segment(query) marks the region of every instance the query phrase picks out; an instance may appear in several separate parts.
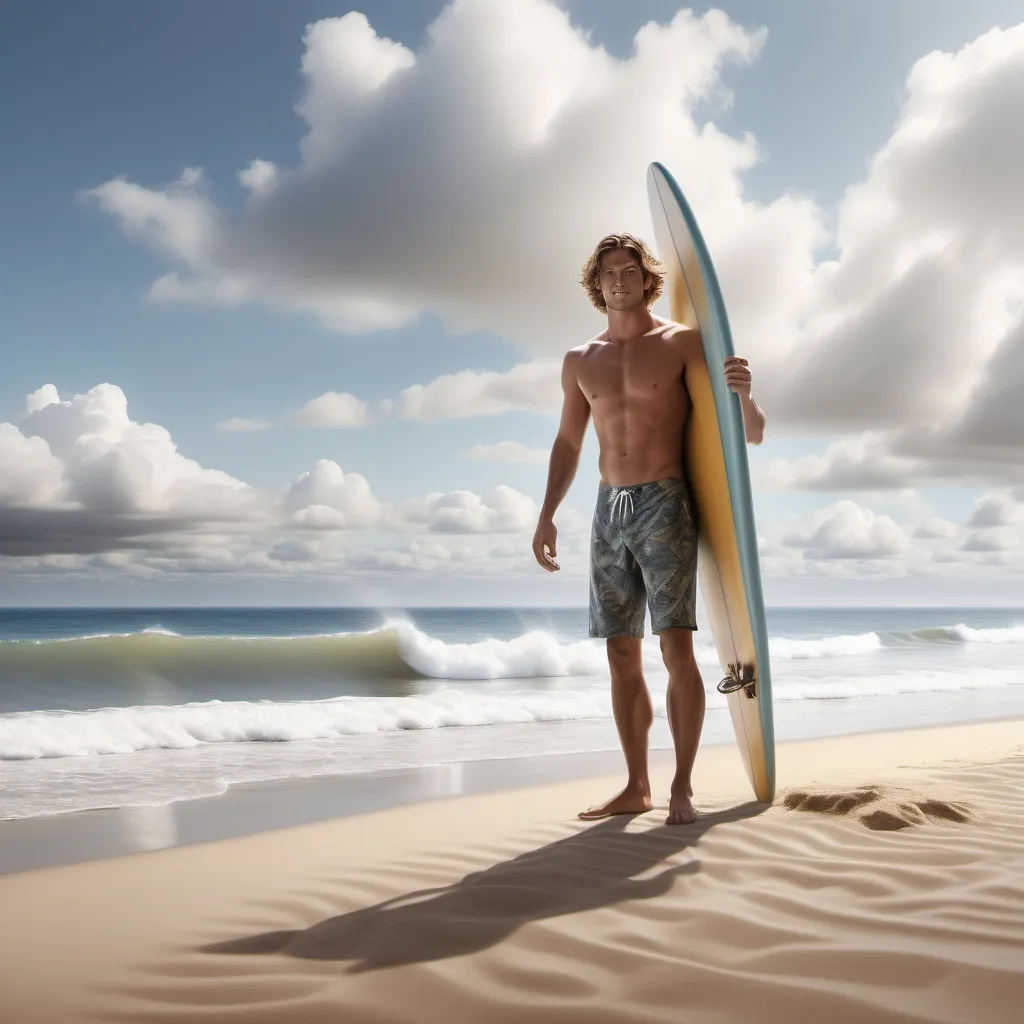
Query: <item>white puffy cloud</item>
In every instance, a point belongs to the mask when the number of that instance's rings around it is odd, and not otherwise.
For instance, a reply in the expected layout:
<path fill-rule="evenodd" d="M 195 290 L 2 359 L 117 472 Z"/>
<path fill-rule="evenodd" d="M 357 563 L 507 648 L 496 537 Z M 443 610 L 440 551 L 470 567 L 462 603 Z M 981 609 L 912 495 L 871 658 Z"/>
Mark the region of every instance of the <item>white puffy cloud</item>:
<path fill-rule="evenodd" d="M 279 491 L 258 490 L 217 470 L 205 468 L 180 453 L 164 427 L 131 420 L 123 391 L 107 383 L 64 401 L 50 384 L 28 396 L 20 426 L 0 422 L 0 552 L 6 572 L 29 578 L 110 575 L 125 579 L 195 574 L 223 577 L 342 574 L 364 576 L 404 569 L 426 572 L 442 566 L 457 574 L 525 573 L 531 566 L 529 538 L 539 510 L 530 498 L 504 485 L 482 496 L 464 490 L 394 505 L 379 500 L 364 477 L 323 458 Z M 567 551 L 575 550 L 582 525 L 569 509 L 559 516 Z"/>
<path fill-rule="evenodd" d="M 270 192 L 276 186 L 279 176 L 279 171 L 274 163 L 259 159 L 254 159 L 247 168 L 240 172 L 238 176 L 242 185 L 256 194 Z"/>
<path fill-rule="evenodd" d="M 63 464 L 52 452 L 43 438 L 25 435 L 12 423 L 0 423 L 0 505 L 16 507 L 58 507 L 64 502 L 61 496 L 64 489 Z"/>
<path fill-rule="evenodd" d="M 505 372 L 467 370 L 439 377 L 425 385 L 414 385 L 405 389 L 397 401 L 383 403 L 384 411 L 407 419 L 454 419 L 497 414 L 518 410 L 557 412 L 561 405 L 560 362 L 552 359 L 519 364 Z"/>
<path fill-rule="evenodd" d="M 307 402 L 300 410 L 295 413 L 293 418 L 297 425 L 314 428 L 352 428 L 364 426 L 367 422 L 367 404 L 350 393 L 327 392 Z"/>
<path fill-rule="evenodd" d="M 315 530 L 330 530 L 371 526 L 378 522 L 381 512 L 381 505 L 372 494 L 367 480 L 358 473 L 344 473 L 338 464 L 329 460 L 318 460 L 311 471 L 303 474 L 291 484 L 284 497 L 284 507 L 296 525 Z"/>
<path fill-rule="evenodd" d="M 476 444 L 466 453 L 465 458 L 472 460 L 507 462 L 538 464 L 547 464 L 550 455 L 549 451 L 542 449 L 532 449 L 520 442 L 512 441 L 503 441 L 492 444 Z"/>
<path fill-rule="evenodd" d="M 575 281 L 588 250 L 612 227 L 650 228 L 643 178 L 650 160 L 661 158 L 680 171 L 701 208 L 714 209 L 715 237 L 737 256 L 741 275 L 768 292 L 790 262 L 805 260 L 806 241 L 819 233 L 819 216 L 810 202 L 788 197 L 764 209 L 741 201 L 736 175 L 758 158 L 752 138 L 734 139 L 696 122 L 691 113 L 702 100 L 721 92 L 719 69 L 729 60 L 750 61 L 763 43 L 764 32 L 747 32 L 716 10 L 698 18 L 683 10 L 667 25 L 647 24 L 637 32 L 634 55 L 618 61 L 573 27 L 567 14 L 550 0 L 459 0 L 446 7 L 428 29 L 418 53 L 379 36 L 360 12 L 310 25 L 301 64 L 306 90 L 296 109 L 308 126 L 298 166 L 282 170 L 255 159 L 241 175 L 251 192 L 244 211 L 231 217 L 209 204 L 198 176 L 155 190 L 121 181 L 106 182 L 87 192 L 134 234 L 142 232 L 183 267 L 161 281 L 160 297 L 218 302 L 256 300 L 318 313 L 340 331 L 397 326 L 429 307 L 454 330 L 483 329 L 522 341 L 543 355 L 592 335 L 598 322 Z M 610 152 L 594 122 L 617 123 L 618 143 Z"/>
<path fill-rule="evenodd" d="M 1004 528 L 973 529 L 959 550 L 971 552 L 1004 552 L 1016 550 L 1022 547 L 1022 542 L 1020 532 Z"/>
<path fill-rule="evenodd" d="M 889 516 L 876 514 L 852 501 L 841 500 L 829 508 L 815 511 L 807 522 L 789 532 L 782 540 L 785 545 L 804 549 L 804 557 L 822 560 L 843 559 L 870 559 L 889 558 L 904 553 L 909 546 L 909 539 L 901 527 Z"/>
<path fill-rule="evenodd" d="M 965 526 L 971 528 L 1014 527 L 1024 530 L 1024 503 L 1006 492 L 991 492 L 976 498 L 973 510 Z"/>
<path fill-rule="evenodd" d="M 53 505 L 124 514 L 144 513 L 215 517 L 219 514 L 237 515 L 251 505 L 255 493 L 247 485 L 218 470 L 207 469 L 180 454 L 166 429 L 152 423 L 137 423 L 128 417 L 126 396 L 116 385 L 102 384 L 64 401 L 50 384 L 29 396 L 20 434 L 27 440 L 41 442 L 62 468 L 62 485 L 53 496 Z"/>
<path fill-rule="evenodd" d="M 954 523 L 941 517 L 929 516 L 916 526 L 912 535 L 915 539 L 929 540 L 933 539 L 940 540 L 949 539 L 958 535 L 960 528 Z"/>
<path fill-rule="evenodd" d="M 396 522 L 423 526 L 432 532 L 461 534 L 515 532 L 534 529 L 540 509 L 533 500 L 508 486 L 500 485 L 482 497 L 464 489 L 446 493 L 431 493 L 421 500 L 402 503 L 395 509 Z"/>
<path fill-rule="evenodd" d="M 767 490 L 798 490 L 845 491 L 902 488 L 914 482 L 923 476 L 920 460 L 900 458 L 889 454 L 884 436 L 877 432 L 841 438 L 832 443 L 823 455 L 809 455 L 795 460 L 769 459 L 759 463 L 751 470 L 754 485 Z"/>
<path fill-rule="evenodd" d="M 129 417 L 124 393 L 113 384 L 100 385 L 63 401 L 54 386 L 48 384 L 28 396 L 20 425 L 0 422 L 0 555 L 32 555 L 40 553 L 81 553 L 159 544 L 169 534 L 220 522 L 240 524 L 260 516 L 265 500 L 257 490 L 221 471 L 206 468 L 180 454 L 166 429 L 152 423 L 138 423 Z"/>
<path fill-rule="evenodd" d="M 923 479 L 1021 479 L 1024 418 L 1015 415 L 1024 369 L 1024 225 L 1017 190 L 1024 171 L 1019 126 L 1024 120 L 1024 26 L 992 30 L 955 53 L 930 53 L 907 76 L 904 104 L 890 137 L 840 203 L 834 239 L 825 232 L 826 215 L 810 197 L 789 194 L 765 205 L 744 198 L 741 175 L 761 157 L 753 136 L 732 137 L 694 116 L 702 100 L 720 96 L 728 63 L 755 60 L 767 35 L 740 27 L 718 10 L 641 26 L 631 56 L 617 60 L 572 26 L 569 15 L 551 0 L 455 0 L 436 17 L 417 52 L 380 36 L 358 11 L 317 22 L 307 30 L 302 68 L 306 88 L 297 109 L 307 126 L 296 167 L 282 169 L 256 158 L 239 175 L 251 194 L 243 210 L 227 214 L 209 200 L 201 173 L 191 168 L 167 188 L 147 188 L 118 178 L 87 192 L 132 234 L 146 240 L 180 264 L 152 286 L 158 298 L 223 303 L 266 301 L 287 309 L 314 311 L 339 331 L 397 326 L 430 308 L 453 330 L 487 330 L 524 345 L 544 364 L 594 333 L 601 323 L 575 283 L 583 257 L 607 230 L 628 229 L 651 237 L 643 175 L 652 158 L 669 165 L 697 211 L 723 283 L 738 348 L 753 361 L 756 392 L 774 432 L 870 433 L 855 450 L 833 452 L 829 466 L 776 467 L 789 486 L 840 487 L 842 479 L 898 480 L 907 468 Z M 409 389 L 393 405 L 400 415 L 421 418 L 489 414 L 513 408 L 552 409 L 558 403 L 557 374 L 535 391 L 546 371 L 523 364 L 504 376 L 469 371 Z M 594 123 L 616 123 L 617 145 L 610 151 Z M 836 257 L 818 260 L 829 241 Z"/>

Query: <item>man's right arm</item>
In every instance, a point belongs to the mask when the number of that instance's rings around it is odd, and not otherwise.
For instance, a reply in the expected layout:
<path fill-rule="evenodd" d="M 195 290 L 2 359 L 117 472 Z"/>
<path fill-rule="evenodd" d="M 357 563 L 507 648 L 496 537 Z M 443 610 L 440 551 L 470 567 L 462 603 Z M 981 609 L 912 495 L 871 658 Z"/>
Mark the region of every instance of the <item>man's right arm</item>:
<path fill-rule="evenodd" d="M 580 350 L 572 350 L 564 357 L 561 376 L 563 402 L 559 429 L 551 453 L 546 490 L 533 545 L 535 555 L 540 565 L 552 572 L 558 568 L 552 557 L 556 555 L 556 533 L 553 522 L 555 512 L 568 492 L 577 470 L 583 441 L 591 414 L 590 406 L 578 382 L 578 370 L 581 354 Z"/>

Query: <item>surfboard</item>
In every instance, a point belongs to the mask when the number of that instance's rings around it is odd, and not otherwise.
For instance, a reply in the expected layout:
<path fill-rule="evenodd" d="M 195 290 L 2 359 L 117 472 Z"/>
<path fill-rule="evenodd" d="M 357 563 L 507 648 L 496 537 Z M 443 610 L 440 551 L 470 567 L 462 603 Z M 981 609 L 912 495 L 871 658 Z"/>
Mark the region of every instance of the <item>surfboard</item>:
<path fill-rule="evenodd" d="M 655 162 L 648 167 L 648 194 L 657 248 L 666 271 L 665 289 L 674 321 L 699 330 L 706 364 L 686 373 L 692 405 L 685 436 L 685 472 L 694 502 L 698 531 L 698 578 L 723 676 L 717 688 L 726 695 L 741 758 L 758 800 L 772 801 L 775 791 L 774 730 L 768 640 L 748 461 L 740 400 L 726 385 L 723 360 L 735 354 L 724 301 L 710 256 L 695 217 L 676 180 L 662 164 Z"/>

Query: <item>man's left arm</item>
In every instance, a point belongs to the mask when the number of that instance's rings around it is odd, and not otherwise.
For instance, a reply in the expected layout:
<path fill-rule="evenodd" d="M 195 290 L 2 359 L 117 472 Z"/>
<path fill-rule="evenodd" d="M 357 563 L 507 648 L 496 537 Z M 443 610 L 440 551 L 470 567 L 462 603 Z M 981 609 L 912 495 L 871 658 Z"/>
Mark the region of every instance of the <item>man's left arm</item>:
<path fill-rule="evenodd" d="M 727 386 L 740 396 L 746 441 L 751 444 L 759 444 L 763 441 L 766 417 L 751 396 L 752 378 L 747 359 L 739 356 L 733 356 L 726 359 L 724 364 Z"/>

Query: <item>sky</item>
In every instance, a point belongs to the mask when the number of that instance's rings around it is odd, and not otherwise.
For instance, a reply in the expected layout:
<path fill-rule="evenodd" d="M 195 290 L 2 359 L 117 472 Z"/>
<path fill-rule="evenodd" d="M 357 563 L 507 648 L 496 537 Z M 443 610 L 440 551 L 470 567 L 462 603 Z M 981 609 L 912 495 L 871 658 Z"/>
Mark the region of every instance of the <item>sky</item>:
<path fill-rule="evenodd" d="M 653 241 L 644 178 L 653 159 L 670 167 L 695 209 L 722 283 L 737 351 L 751 361 L 754 396 L 768 417 L 765 443 L 748 449 L 767 605 L 1024 605 L 1024 202 L 1024 14 L 1018 0 L 799 0 L 684 6 L 662 0 L 454 0 L 331 2 L 232 0 L 203 5 L 13 2 L 0 10 L 0 176 L 0 338 L 0 603 L 7 605 L 586 605 L 589 531 L 598 478 L 596 440 L 591 429 L 572 490 L 556 516 L 560 573 L 544 573 L 530 551 L 558 418 L 561 357 L 604 327 L 578 284 L 580 265 L 603 234 L 626 229 Z"/>

